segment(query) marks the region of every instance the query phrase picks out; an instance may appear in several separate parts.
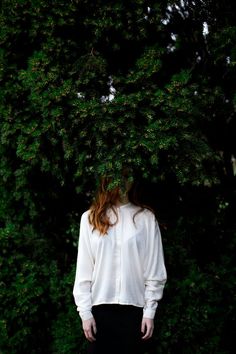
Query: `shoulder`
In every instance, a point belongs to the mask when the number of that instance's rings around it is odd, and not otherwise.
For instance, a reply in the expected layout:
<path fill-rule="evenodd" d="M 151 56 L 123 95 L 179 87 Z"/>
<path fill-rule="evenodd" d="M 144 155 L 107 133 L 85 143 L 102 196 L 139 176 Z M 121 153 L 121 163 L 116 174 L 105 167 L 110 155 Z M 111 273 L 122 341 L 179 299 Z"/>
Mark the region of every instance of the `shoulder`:
<path fill-rule="evenodd" d="M 154 212 L 146 207 L 142 208 L 139 206 L 133 205 L 135 213 L 136 213 L 142 217 L 146 218 L 147 219 L 155 219 L 155 215 Z"/>
<path fill-rule="evenodd" d="M 89 216 L 90 212 L 90 209 L 89 209 L 85 211 L 84 211 L 81 216 L 81 222 L 83 223 L 87 223 L 88 221 Z"/>
<path fill-rule="evenodd" d="M 154 219 L 152 218 L 155 218 L 155 215 L 153 211 L 147 208 L 144 208 L 144 212 L 146 216 L 146 217 Z"/>
<path fill-rule="evenodd" d="M 133 216 L 135 216 L 135 219 L 139 220 L 143 225 L 143 223 L 147 226 L 145 227 L 149 227 L 151 223 L 152 224 L 155 224 L 156 222 L 156 217 L 153 211 L 145 207 L 143 208 L 139 207 L 141 206 L 134 205 L 133 210 Z"/>

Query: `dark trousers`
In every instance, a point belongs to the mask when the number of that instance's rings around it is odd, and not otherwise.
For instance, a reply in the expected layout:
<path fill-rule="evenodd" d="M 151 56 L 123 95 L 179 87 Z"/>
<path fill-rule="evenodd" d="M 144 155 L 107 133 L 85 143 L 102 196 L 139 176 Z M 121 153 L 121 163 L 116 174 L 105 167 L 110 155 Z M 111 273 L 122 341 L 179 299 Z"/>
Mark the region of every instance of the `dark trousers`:
<path fill-rule="evenodd" d="M 143 354 L 141 335 L 142 337 L 141 329 L 141 325 L 143 314 L 143 308 L 129 305 L 106 304 L 102 305 L 93 306 L 92 311 L 96 324 L 97 328 L 96 341 L 89 344 L 89 354 Z"/>

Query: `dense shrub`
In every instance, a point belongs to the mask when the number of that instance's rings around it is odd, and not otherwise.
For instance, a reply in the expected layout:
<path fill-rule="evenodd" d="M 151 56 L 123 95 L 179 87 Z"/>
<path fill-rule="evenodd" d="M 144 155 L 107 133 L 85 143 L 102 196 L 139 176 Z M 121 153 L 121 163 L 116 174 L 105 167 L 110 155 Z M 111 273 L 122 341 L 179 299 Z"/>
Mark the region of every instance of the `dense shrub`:
<path fill-rule="evenodd" d="M 233 257 L 235 253 L 235 188 L 236 124 L 235 61 L 236 21 L 233 1 L 148 1 L 90 1 L 4 0 L 2 4 L 0 40 L 0 138 L 0 354 L 47 353 L 59 354 L 86 353 L 86 344 L 72 294 L 81 213 L 89 206 L 100 175 L 105 173 L 114 176 L 114 184 L 119 182 L 121 166 L 124 162 L 129 164 L 140 181 L 140 196 L 154 207 L 161 226 L 168 274 L 168 282 L 157 312 L 155 337 L 147 348 L 148 353 L 227 354 L 233 351 L 235 316 L 235 286 Z"/>

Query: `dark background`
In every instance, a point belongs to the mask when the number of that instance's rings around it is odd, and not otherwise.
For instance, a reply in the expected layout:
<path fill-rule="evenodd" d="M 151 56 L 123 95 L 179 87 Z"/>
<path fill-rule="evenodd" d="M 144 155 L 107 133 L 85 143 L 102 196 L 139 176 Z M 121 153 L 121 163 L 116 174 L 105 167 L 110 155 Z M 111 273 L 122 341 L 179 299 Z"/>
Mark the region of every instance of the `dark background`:
<path fill-rule="evenodd" d="M 235 87 L 236 55 L 236 14 L 234 1 L 144 1 L 46 1 L 6 0 L 2 2 L 0 40 L 0 126 L 1 132 L 0 161 L 0 354 L 47 353 L 59 354 L 86 353 L 86 344 L 72 294 L 75 271 L 80 215 L 90 206 L 100 176 L 106 174 L 113 176 L 115 185 L 119 181 L 122 164 L 129 163 L 139 184 L 140 199 L 154 207 L 161 228 L 168 279 L 155 319 L 155 336 L 147 349 L 147 353 L 172 354 L 226 354 L 233 353 L 235 334 L 235 227 L 236 121 L 235 117 L 236 97 Z"/>

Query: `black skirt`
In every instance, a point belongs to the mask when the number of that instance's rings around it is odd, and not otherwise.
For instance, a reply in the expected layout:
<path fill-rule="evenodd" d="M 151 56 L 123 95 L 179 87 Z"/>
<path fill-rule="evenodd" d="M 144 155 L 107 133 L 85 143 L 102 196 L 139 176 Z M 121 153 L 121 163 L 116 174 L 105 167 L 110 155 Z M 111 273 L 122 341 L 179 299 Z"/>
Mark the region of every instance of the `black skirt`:
<path fill-rule="evenodd" d="M 143 352 L 141 326 L 143 314 L 143 308 L 130 305 L 106 304 L 102 305 L 93 306 L 92 311 L 96 324 L 97 328 L 96 341 L 89 344 L 89 354 L 142 354 Z"/>

